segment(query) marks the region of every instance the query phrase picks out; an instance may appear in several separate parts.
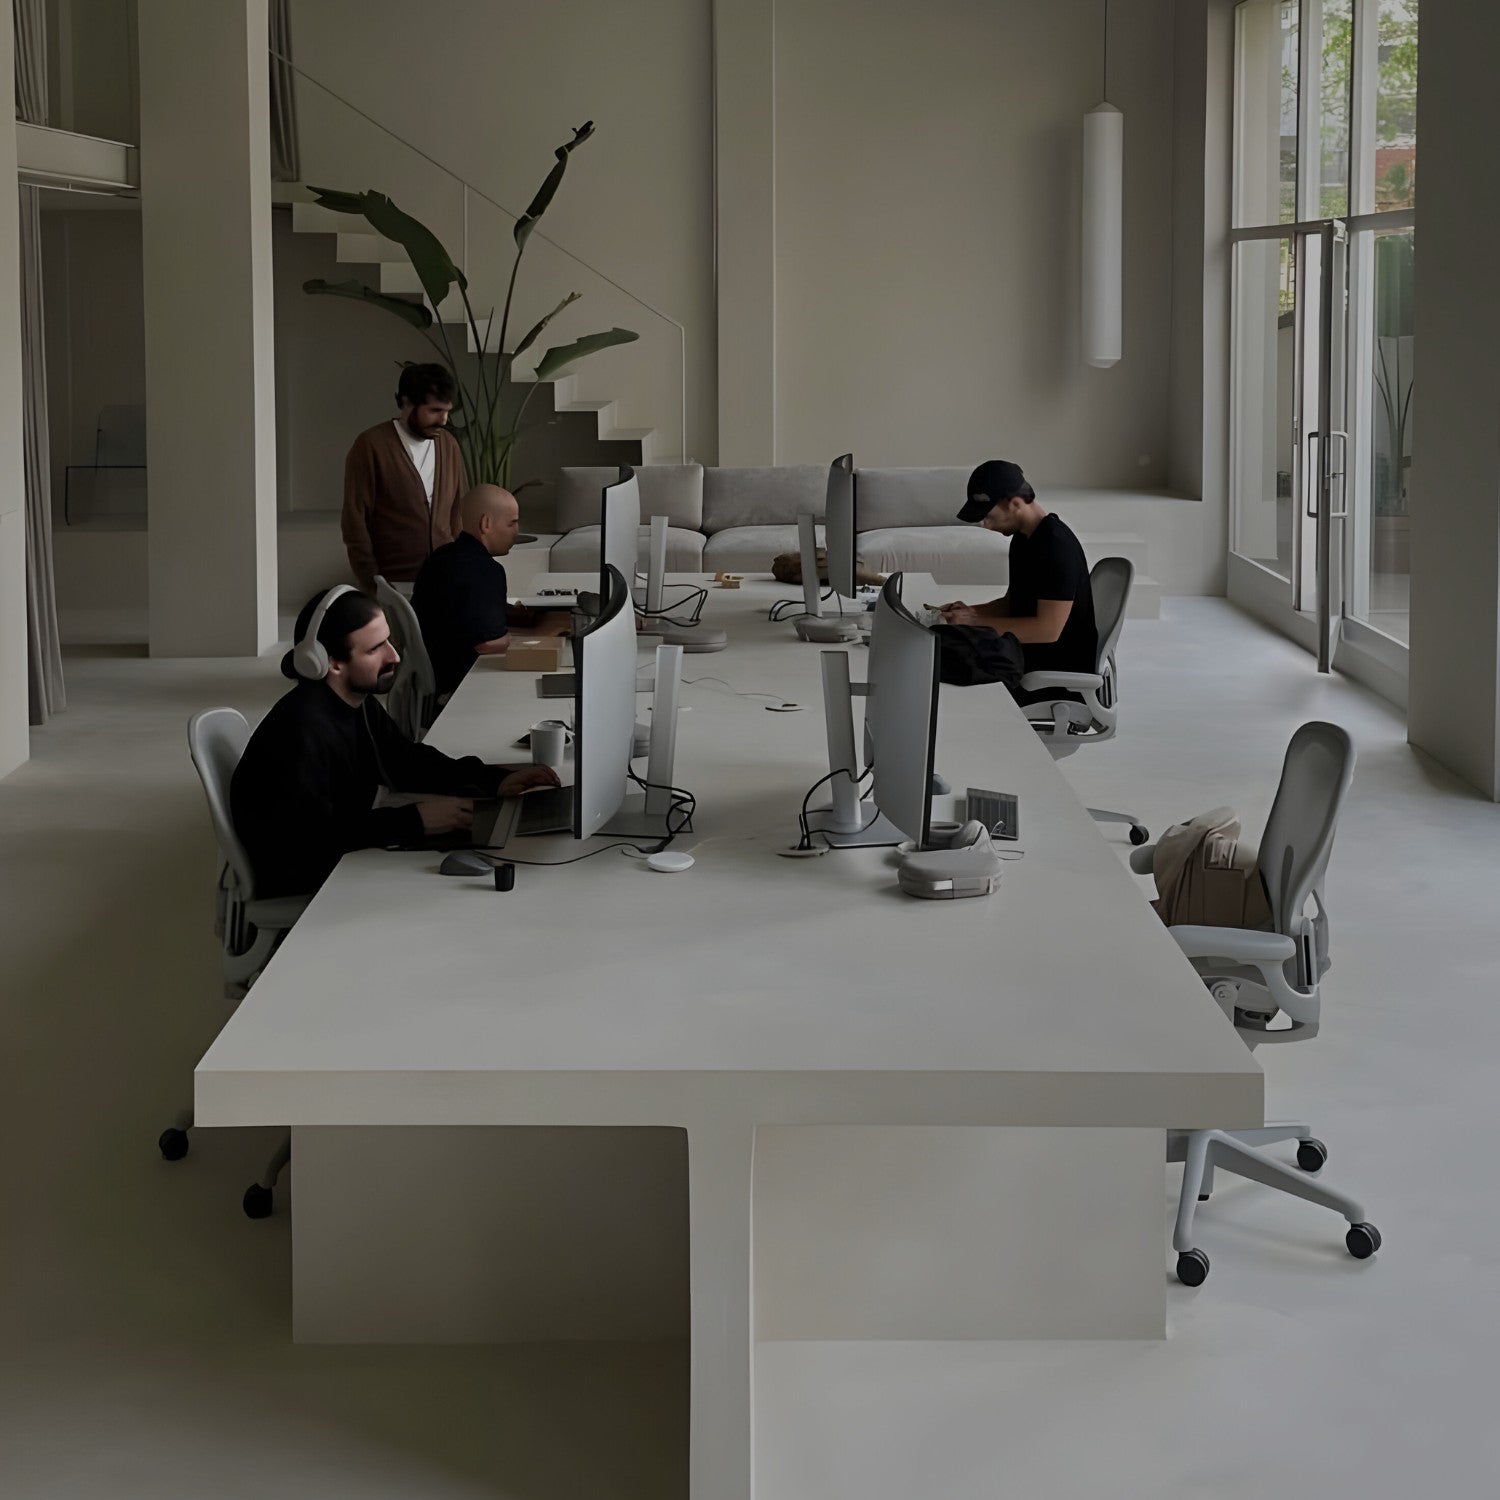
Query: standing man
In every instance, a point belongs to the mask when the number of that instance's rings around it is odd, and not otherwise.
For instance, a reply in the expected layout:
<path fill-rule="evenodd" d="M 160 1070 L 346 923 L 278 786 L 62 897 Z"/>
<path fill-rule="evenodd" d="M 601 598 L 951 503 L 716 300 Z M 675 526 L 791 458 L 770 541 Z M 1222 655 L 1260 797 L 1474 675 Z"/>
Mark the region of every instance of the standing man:
<path fill-rule="evenodd" d="M 507 648 L 512 624 L 538 636 L 566 634 L 571 620 L 565 611 L 537 613 L 509 603 L 505 570 L 498 560 L 510 552 L 519 530 L 519 505 L 514 495 L 495 484 L 476 485 L 464 498 L 459 509 L 460 530 L 454 540 L 436 549 L 422 566 L 413 589 L 412 601 L 433 668 L 438 696 L 449 694 L 458 686 L 479 655 L 500 654 Z"/>
<path fill-rule="evenodd" d="M 988 460 L 973 471 L 959 519 L 1009 537 L 1009 585 L 1004 597 L 974 607 L 956 602 L 941 607 L 945 624 L 984 627 L 1013 635 L 1021 647 L 1027 672 L 1043 670 L 1093 672 L 1096 666 L 1097 635 L 1089 570 L 1083 548 L 1069 526 L 1042 506 L 1019 466 L 1004 460 Z"/>
<path fill-rule="evenodd" d="M 392 582 L 411 582 L 429 553 L 455 536 L 457 505 L 467 486 L 461 450 L 446 427 L 454 402 L 454 382 L 448 370 L 438 363 L 404 366 L 396 395 L 400 415 L 360 433 L 346 458 L 341 529 L 352 571 L 361 589 L 372 593 L 377 573 Z"/>

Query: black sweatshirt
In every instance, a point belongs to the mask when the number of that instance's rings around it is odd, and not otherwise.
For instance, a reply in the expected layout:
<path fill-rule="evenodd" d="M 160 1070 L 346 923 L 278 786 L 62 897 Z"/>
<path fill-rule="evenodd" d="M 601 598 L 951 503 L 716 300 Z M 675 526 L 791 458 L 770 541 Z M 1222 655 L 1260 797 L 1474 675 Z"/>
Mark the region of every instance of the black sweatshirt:
<path fill-rule="evenodd" d="M 372 806 L 378 789 L 462 796 L 493 796 L 504 771 L 470 756 L 457 760 L 407 738 L 384 710 L 368 699 L 358 708 L 349 707 L 325 682 L 302 681 L 273 706 L 251 736 L 231 782 L 231 810 L 234 826 L 249 858 L 258 899 L 315 892 L 345 852 L 367 847 L 418 843 L 424 835 L 419 810 L 413 805 L 377 809 Z"/>

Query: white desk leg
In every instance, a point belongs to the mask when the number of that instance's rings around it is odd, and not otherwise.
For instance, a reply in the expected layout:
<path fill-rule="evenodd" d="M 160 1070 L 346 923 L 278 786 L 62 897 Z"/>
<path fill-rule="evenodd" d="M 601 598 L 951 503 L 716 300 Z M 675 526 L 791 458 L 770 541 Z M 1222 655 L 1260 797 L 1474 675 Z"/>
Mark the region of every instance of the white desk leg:
<path fill-rule="evenodd" d="M 690 1405 L 690 1500 L 751 1500 L 753 1487 L 751 1248 L 751 1200 L 754 1126 L 712 1123 L 688 1132 L 689 1180 L 691 1364 Z"/>

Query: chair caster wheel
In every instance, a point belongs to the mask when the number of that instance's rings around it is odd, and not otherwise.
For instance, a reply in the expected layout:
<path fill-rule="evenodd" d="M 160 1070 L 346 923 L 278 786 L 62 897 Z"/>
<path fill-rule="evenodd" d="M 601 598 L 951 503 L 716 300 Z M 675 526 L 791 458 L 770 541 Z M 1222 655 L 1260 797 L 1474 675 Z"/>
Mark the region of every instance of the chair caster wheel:
<path fill-rule="evenodd" d="M 180 1128 L 172 1127 L 163 1131 L 158 1139 L 158 1147 L 163 1158 L 168 1161 L 177 1161 L 183 1159 L 189 1152 L 189 1140 L 188 1133 Z"/>
<path fill-rule="evenodd" d="M 1209 1271 L 1210 1262 L 1205 1253 L 1195 1248 L 1179 1254 L 1176 1267 L 1177 1278 L 1182 1284 L 1192 1287 L 1200 1286 L 1206 1279 Z"/>
<path fill-rule="evenodd" d="M 255 1182 L 245 1192 L 242 1202 L 244 1214 L 251 1219 L 263 1219 L 271 1216 L 273 1209 L 273 1191 Z"/>
<path fill-rule="evenodd" d="M 1305 1172 L 1316 1173 L 1325 1165 L 1328 1158 L 1328 1151 L 1324 1143 L 1315 1139 L 1299 1141 L 1297 1149 L 1297 1165 Z"/>
<path fill-rule="evenodd" d="M 1376 1227 L 1368 1223 L 1351 1224 L 1346 1236 L 1346 1245 L 1350 1254 L 1357 1259 L 1368 1259 L 1379 1250 L 1382 1242 L 1380 1233 Z"/>
<path fill-rule="evenodd" d="M 1147 828 L 1137 825 L 1132 825 L 1129 831 L 1129 843 L 1134 846 L 1141 846 L 1148 842 L 1150 836 Z"/>

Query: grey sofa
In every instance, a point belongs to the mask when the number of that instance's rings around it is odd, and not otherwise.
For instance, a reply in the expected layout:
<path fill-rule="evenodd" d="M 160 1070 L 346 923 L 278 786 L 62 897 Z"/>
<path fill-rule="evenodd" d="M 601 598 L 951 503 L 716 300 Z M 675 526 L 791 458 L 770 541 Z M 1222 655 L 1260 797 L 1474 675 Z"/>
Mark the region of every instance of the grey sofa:
<path fill-rule="evenodd" d="M 707 468 L 691 463 L 638 468 L 642 521 L 657 514 L 669 517 L 667 569 L 686 572 L 767 572 L 775 555 L 797 550 L 797 516 L 807 513 L 823 518 L 828 470 L 824 465 L 752 468 Z M 877 573 L 905 570 L 932 573 L 952 583 L 1003 583 L 1007 575 L 1007 539 L 957 521 L 956 513 L 964 499 L 968 467 L 858 470 L 855 478 L 860 561 Z M 563 534 L 550 552 L 549 565 L 553 571 L 586 571 L 598 566 L 600 492 L 617 477 L 614 468 L 563 468 L 557 495 L 557 527 Z"/>

